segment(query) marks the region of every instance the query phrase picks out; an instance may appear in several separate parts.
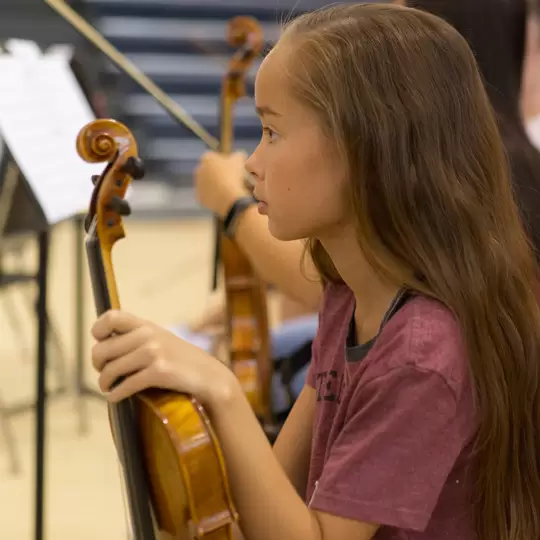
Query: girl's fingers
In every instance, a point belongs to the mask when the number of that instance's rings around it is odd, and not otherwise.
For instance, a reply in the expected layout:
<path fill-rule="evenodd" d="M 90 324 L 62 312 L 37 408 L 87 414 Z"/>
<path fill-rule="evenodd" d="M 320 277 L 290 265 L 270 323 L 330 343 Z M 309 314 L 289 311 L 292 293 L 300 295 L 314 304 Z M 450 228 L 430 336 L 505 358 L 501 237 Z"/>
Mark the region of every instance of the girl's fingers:
<path fill-rule="evenodd" d="M 151 368 L 146 368 L 130 375 L 126 378 L 112 390 L 108 393 L 107 398 L 109 402 L 116 403 L 132 396 L 135 394 L 153 386 L 153 373 Z"/>
<path fill-rule="evenodd" d="M 151 328 L 146 326 L 142 326 L 125 334 L 120 334 L 112 336 L 105 340 L 95 344 L 92 349 L 92 364 L 97 371 L 101 371 L 105 368 L 107 363 L 117 358 L 127 355 L 140 347 L 151 338 Z"/>
<path fill-rule="evenodd" d="M 147 322 L 131 314 L 117 310 L 109 310 L 100 316 L 94 324 L 91 331 L 94 338 L 98 341 L 106 340 L 110 336 L 113 334 L 123 334 L 128 333 L 141 326 L 143 326 Z"/>
<path fill-rule="evenodd" d="M 104 392 L 113 392 L 112 385 L 121 377 L 128 377 L 148 367 L 152 360 L 144 348 L 139 348 L 131 352 L 107 363 L 101 372 L 99 379 L 99 387 Z"/>

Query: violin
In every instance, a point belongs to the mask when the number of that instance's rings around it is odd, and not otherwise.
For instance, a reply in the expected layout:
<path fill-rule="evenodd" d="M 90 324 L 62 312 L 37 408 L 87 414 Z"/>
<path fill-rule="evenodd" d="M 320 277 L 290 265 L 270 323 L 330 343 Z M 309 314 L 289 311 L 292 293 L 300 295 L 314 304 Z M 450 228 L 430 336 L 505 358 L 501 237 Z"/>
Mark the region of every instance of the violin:
<path fill-rule="evenodd" d="M 221 224 L 216 218 L 216 241 L 214 263 L 213 289 L 217 284 L 217 266 L 220 259 L 224 270 L 228 328 L 229 362 L 237 376 L 256 414 L 270 436 L 274 438 L 277 427 L 272 419 L 270 396 L 272 369 L 269 340 L 269 329 L 264 285 L 260 282 L 247 259 L 233 241 L 220 234 Z M 228 38 L 229 44 L 239 48 L 231 61 L 222 86 L 221 105 L 221 140 L 216 139 L 198 123 L 177 103 L 140 70 L 64 0 L 44 0 L 47 4 L 110 59 L 116 66 L 144 89 L 175 119 L 194 133 L 211 149 L 227 153 L 231 151 L 233 140 L 233 116 L 232 111 L 235 101 L 245 95 L 245 73 L 263 47 L 263 32 L 254 17 L 234 17 L 229 23 Z M 249 188 L 249 181 L 244 182 Z"/>
<path fill-rule="evenodd" d="M 159 389 L 150 389 L 115 404 L 110 404 L 108 410 L 112 434 L 122 466 L 123 481 L 127 497 L 133 540 L 188 539 L 207 537 L 212 540 L 233 540 L 233 527 L 237 522 L 238 516 L 232 501 L 224 460 L 217 438 L 207 415 L 201 404 L 191 396 Z M 77 137 L 77 150 L 80 157 L 90 163 L 108 162 L 102 174 L 93 177 L 94 187 L 85 224 L 87 237 L 85 242 L 97 315 L 111 309 L 121 309 L 112 261 L 112 247 L 124 237 L 123 216 L 129 215 L 130 207 L 124 197 L 131 180 L 144 177 L 143 164 L 137 153 L 137 142 L 126 126 L 113 120 L 99 119 L 91 122 L 82 128 Z"/>
<path fill-rule="evenodd" d="M 273 427 L 273 419 L 270 396 L 272 370 L 270 352 L 268 314 L 266 298 L 266 286 L 258 277 L 248 259 L 233 240 L 221 233 L 221 226 L 218 225 L 216 237 L 216 252 L 223 268 L 227 315 L 229 364 L 239 381 L 255 413 L 265 428 L 270 431 Z M 221 97 L 220 142 L 220 151 L 227 154 L 233 150 L 233 109 L 236 101 L 246 95 L 245 86 L 245 75 L 254 60 L 261 51 L 264 43 L 262 30 L 256 20 L 250 17 L 238 16 L 229 21 L 228 34 L 228 43 L 239 48 L 231 60 L 223 81 Z"/>

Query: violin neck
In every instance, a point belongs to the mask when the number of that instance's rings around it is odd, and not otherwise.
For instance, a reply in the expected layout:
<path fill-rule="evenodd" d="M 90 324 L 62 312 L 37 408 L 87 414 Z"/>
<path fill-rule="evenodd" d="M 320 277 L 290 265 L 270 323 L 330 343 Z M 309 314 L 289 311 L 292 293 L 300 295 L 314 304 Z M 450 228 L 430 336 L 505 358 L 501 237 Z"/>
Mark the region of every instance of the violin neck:
<path fill-rule="evenodd" d="M 122 467 L 131 520 L 132 540 L 156 540 L 154 528 L 147 480 L 144 466 L 138 427 L 134 404 L 132 399 L 126 399 L 109 407 L 111 425 L 114 435 L 114 439 Z M 107 281 L 99 239 L 90 233 L 86 241 L 86 247 L 92 288 L 96 310 L 98 316 L 111 309 L 111 299 L 107 285 Z"/>
<path fill-rule="evenodd" d="M 89 236 L 86 241 L 86 248 L 89 267 L 90 277 L 95 306 L 97 315 L 99 316 L 111 309 L 111 301 L 107 286 L 104 266 L 101 254 L 100 244 L 98 238 Z"/>

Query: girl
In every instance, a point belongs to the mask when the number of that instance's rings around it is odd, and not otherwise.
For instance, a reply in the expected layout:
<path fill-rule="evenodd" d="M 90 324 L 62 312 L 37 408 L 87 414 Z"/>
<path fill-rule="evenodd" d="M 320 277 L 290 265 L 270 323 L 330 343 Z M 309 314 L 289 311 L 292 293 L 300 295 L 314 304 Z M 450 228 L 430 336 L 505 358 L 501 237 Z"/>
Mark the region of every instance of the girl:
<path fill-rule="evenodd" d="M 261 67 L 256 79 L 256 104 L 263 126 L 263 139 L 246 166 L 256 181 L 255 193 L 272 234 L 280 240 L 309 239 L 309 249 L 325 285 L 320 321 L 307 381 L 272 450 L 230 370 L 207 354 L 151 323 L 124 312 L 107 312 L 94 325 L 93 361 L 101 386 L 113 403 L 148 387 L 163 387 L 197 396 L 207 407 L 223 448 L 244 535 L 249 540 L 438 539 L 481 540 L 531 540 L 540 538 L 540 519 L 536 508 L 540 497 L 539 379 L 540 315 L 533 293 L 536 266 L 513 199 L 501 138 L 471 51 L 463 37 L 440 18 L 411 8 L 376 4 L 347 4 L 304 15 L 290 23 Z M 111 391 L 112 383 L 120 376 L 128 377 Z"/>

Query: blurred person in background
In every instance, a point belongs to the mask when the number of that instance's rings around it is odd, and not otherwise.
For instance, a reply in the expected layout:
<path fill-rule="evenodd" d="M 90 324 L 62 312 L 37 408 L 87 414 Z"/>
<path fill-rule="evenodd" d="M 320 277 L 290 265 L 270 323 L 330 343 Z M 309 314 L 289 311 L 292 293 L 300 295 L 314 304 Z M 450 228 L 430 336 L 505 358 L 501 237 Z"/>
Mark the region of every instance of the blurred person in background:
<path fill-rule="evenodd" d="M 523 219 L 538 256 L 540 245 L 540 154 L 532 142 L 523 118 L 523 102 L 527 100 L 529 111 L 533 111 L 533 85 L 538 83 L 538 66 L 533 66 L 529 57 L 528 72 L 525 72 L 526 54 L 535 54 L 538 60 L 537 48 L 532 47 L 531 12 L 526 0 L 409 0 L 406 5 L 430 12 L 444 19 L 451 24 L 466 38 L 474 53 L 485 82 L 486 89 L 494 108 L 511 166 L 513 183 Z M 530 117 L 533 113 L 529 112 L 528 122 L 535 122 Z M 525 78 L 529 87 L 522 87 Z M 538 107 L 538 95 L 536 97 L 536 107 Z"/>
<path fill-rule="evenodd" d="M 540 9 L 538 3 L 531 2 L 531 15 L 528 22 L 527 37 L 526 60 L 524 73 L 523 90 L 523 113 L 528 135 L 531 139 L 532 143 L 540 150 Z"/>

